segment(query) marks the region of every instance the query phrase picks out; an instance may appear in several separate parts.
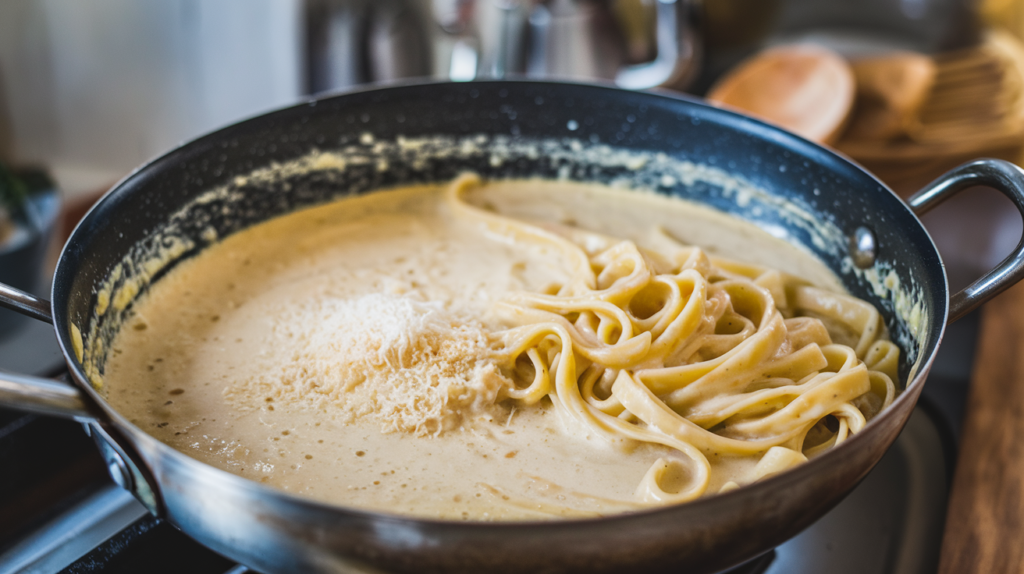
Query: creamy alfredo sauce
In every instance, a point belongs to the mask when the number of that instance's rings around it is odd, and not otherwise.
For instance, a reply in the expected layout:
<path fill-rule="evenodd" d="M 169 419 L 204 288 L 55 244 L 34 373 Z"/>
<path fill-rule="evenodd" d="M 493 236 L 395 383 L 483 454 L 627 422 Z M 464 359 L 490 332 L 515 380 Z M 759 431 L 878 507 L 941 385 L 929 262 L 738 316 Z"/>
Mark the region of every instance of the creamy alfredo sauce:
<path fill-rule="evenodd" d="M 389 512 L 453 519 L 524 519 L 605 514 L 638 508 L 632 493 L 655 458 L 681 456 L 671 449 L 622 441 L 613 444 L 561 417 L 547 399 L 528 409 L 496 404 L 459 419 L 419 427 L 387 425 L 387 417 L 360 406 L 375 399 L 358 380 L 345 381 L 331 393 L 290 388 L 302 370 L 335 368 L 326 352 L 359 343 L 332 314 L 359 312 L 345 303 L 377 293 L 421 302 L 440 312 L 476 319 L 482 329 L 497 328 L 489 308 L 510 291 L 535 291 L 567 279 L 563 254 L 540 245 L 515 245 L 451 214 L 439 187 L 418 187 L 375 193 L 297 212 L 233 235 L 173 270 L 136 303 L 136 314 L 115 340 L 105 379 L 111 405 L 158 439 L 206 463 L 250 479 L 325 502 Z M 643 243 L 659 224 L 679 240 L 704 247 L 707 252 L 778 268 L 831 289 L 842 289 L 830 271 L 810 255 L 750 225 L 705 208 L 651 194 L 625 192 L 597 186 L 541 181 L 493 182 L 470 194 L 471 202 L 526 221 L 567 224 Z M 728 481 L 746 483 L 757 459 L 713 458 L 710 493 Z"/>

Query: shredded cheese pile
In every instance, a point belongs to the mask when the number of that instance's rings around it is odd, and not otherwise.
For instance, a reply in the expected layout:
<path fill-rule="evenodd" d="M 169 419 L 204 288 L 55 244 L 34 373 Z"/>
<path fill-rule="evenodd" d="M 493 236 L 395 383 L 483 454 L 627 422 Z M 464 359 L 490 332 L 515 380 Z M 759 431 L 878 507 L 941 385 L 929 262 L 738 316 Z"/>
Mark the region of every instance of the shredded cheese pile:
<path fill-rule="evenodd" d="M 271 335 L 291 350 L 285 361 L 279 356 L 258 375 L 228 387 L 226 398 L 241 407 L 257 392 L 271 408 L 275 402 L 321 409 L 333 404 L 332 412 L 348 420 L 368 416 L 378 420 L 384 432 L 407 432 L 419 435 L 435 435 L 460 425 L 465 418 L 487 416 L 509 381 L 496 370 L 486 332 L 478 322 L 451 313 L 438 303 L 418 301 L 408 296 L 376 293 L 349 300 L 328 298 L 307 303 L 297 316 L 287 314 L 276 321 Z"/>

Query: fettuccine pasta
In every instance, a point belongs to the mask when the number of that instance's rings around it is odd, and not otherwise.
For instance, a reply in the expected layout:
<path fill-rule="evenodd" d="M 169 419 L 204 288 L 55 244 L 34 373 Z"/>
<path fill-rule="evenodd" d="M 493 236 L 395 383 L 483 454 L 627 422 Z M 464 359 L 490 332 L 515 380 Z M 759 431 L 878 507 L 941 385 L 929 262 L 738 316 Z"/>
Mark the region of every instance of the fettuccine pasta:
<path fill-rule="evenodd" d="M 498 314 L 509 328 L 496 334 L 499 344 L 496 361 L 514 384 L 504 390 L 504 397 L 526 407 L 547 398 L 579 424 L 612 440 L 625 439 L 666 446 L 685 456 L 656 459 L 637 488 L 636 496 L 641 502 L 663 504 L 689 501 L 706 493 L 711 473 L 709 455 L 759 457 L 754 478 L 771 476 L 839 444 L 892 402 L 895 395 L 899 349 L 888 340 L 880 315 L 873 306 L 854 297 L 817 288 L 796 277 L 772 269 L 711 257 L 699 248 L 682 244 L 658 229 L 649 248 L 639 248 L 634 242 L 553 224 L 541 227 L 506 217 L 465 202 L 464 193 L 481 182 L 470 174 L 453 182 L 445 198 L 459 216 L 480 222 L 489 232 L 519 242 L 542 243 L 560 250 L 574 266 L 569 281 L 540 293 L 516 292 L 498 305 Z M 722 490 L 738 486 L 730 481 Z"/>

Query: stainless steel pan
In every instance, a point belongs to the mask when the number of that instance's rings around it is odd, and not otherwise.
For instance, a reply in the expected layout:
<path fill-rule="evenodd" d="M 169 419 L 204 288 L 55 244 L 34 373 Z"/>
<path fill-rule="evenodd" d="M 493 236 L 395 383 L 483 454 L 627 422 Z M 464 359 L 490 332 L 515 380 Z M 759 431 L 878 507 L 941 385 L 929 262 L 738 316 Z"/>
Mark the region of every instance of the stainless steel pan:
<path fill-rule="evenodd" d="M 0 373 L 0 399 L 6 406 L 84 421 L 95 438 L 115 481 L 133 492 L 152 512 L 214 550 L 263 572 L 417 571 L 514 572 L 667 569 L 709 573 L 741 562 L 784 542 L 828 511 L 869 472 L 899 433 L 916 402 L 946 325 L 1017 281 L 1024 272 L 1024 243 L 991 273 L 963 291 L 949 296 L 942 260 L 916 216 L 973 184 L 1000 189 L 1024 214 L 1024 171 L 1000 160 L 981 160 L 954 170 L 912 198 L 909 207 L 866 171 L 828 150 L 764 124 L 687 99 L 594 86 L 525 82 L 487 82 L 396 87 L 335 96 L 254 118 L 186 144 L 136 171 L 106 195 L 73 232 L 60 257 L 49 303 L 8 288 L 0 290 L 0 303 L 54 325 L 75 386 Z M 132 309 L 96 315 L 96 294 L 114 267 L 141 245 L 158 240 L 171 227 L 194 244 L 182 259 L 204 249 L 212 226 L 220 237 L 274 216 L 341 196 L 402 184 L 446 180 L 469 168 L 491 178 L 541 176 L 608 182 L 625 181 L 731 212 L 809 249 L 825 261 L 853 293 L 876 304 L 906 356 L 901 372 L 907 384 L 893 405 L 840 447 L 782 475 L 688 504 L 597 519 L 542 522 L 466 523 L 415 519 L 325 505 L 281 492 L 207 466 L 162 444 L 112 409 L 91 385 L 72 348 L 72 323 L 91 336 L 109 336 Z M 289 176 L 262 183 L 237 179 L 258 168 L 299 158 L 314 149 L 335 150 L 356 159 L 344 168 Z M 908 296 L 900 300 L 871 277 L 897 278 Z M 195 199 L 218 186 L 227 193 Z"/>

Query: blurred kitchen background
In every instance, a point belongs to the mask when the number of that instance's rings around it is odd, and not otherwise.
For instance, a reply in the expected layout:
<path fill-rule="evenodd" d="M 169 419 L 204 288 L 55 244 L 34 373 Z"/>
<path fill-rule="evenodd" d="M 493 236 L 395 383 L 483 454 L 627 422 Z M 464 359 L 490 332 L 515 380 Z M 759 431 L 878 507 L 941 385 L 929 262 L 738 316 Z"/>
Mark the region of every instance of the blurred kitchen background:
<path fill-rule="evenodd" d="M 206 131 L 322 93 L 396 81 L 531 77 L 602 81 L 631 89 L 670 89 L 748 109 L 838 149 L 871 170 L 904 198 L 953 166 L 983 155 L 1024 162 L 1024 0 L 0 0 L 0 282 L 45 296 L 56 252 L 77 220 L 102 193 L 137 166 Z M 22 471 L 1 476 L 0 565 L 36 560 L 65 566 L 89 551 L 87 563 L 107 548 L 90 549 L 124 526 L 76 537 L 85 546 L 74 546 L 57 537 L 53 507 L 27 505 L 34 489 L 88 472 L 49 465 L 51 461 L 92 461 L 95 455 L 76 426 L 0 410 L 0 464 Z M 1008 200 L 992 190 L 976 190 L 953 199 L 923 218 L 941 251 L 954 290 L 962 287 L 1001 260 L 1021 239 L 1021 217 Z M 956 438 L 962 421 L 979 322 L 977 312 L 950 327 L 924 392 L 940 414 L 937 424 Z M 64 365 L 49 325 L 0 309 L 0 370 L 58 377 Z M 119 496 L 115 510 L 139 533 L 155 524 L 128 495 L 107 485 L 104 496 Z M 86 532 L 81 521 L 106 522 L 108 515 L 79 506 L 63 523 L 71 533 Z M 827 519 L 823 528 L 802 537 L 831 552 L 848 537 L 833 535 Z M 919 554 L 925 572 L 938 560 L 938 539 L 932 538 Z M 788 571 L 787 551 L 780 549 L 777 571 Z M 932 509 L 944 516 L 944 485 Z M 866 556 L 863 545 L 850 543 L 851 555 Z M 47 489 L 43 502 L 66 500 Z M 888 532 L 869 524 L 862 533 Z M 192 555 L 172 547 L 167 556 Z M 109 539 L 121 546 L 125 531 Z M 178 571 L 200 571 L 193 564 Z"/>
<path fill-rule="evenodd" d="M 397 0 L 88 0 L 4 0 L 0 5 L 0 157 L 6 162 L 46 166 L 69 199 L 104 188 L 134 167 L 182 141 L 247 116 L 295 102 L 309 94 L 407 78 L 468 80 L 478 77 L 530 76 L 604 80 L 635 88 L 662 86 L 702 95 L 725 70 L 767 45 L 808 40 L 824 43 L 847 55 L 878 54 L 893 50 L 911 50 L 931 55 L 984 43 L 984 28 L 996 24 L 1017 33 L 1024 29 L 1024 10 L 1017 1 L 921 0 Z"/>
<path fill-rule="evenodd" d="M 184 140 L 252 114 L 294 102 L 311 93 L 408 78 L 468 80 L 478 77 L 530 76 L 605 80 L 636 89 L 663 86 L 702 95 L 726 69 L 767 45 L 808 40 L 823 43 L 849 56 L 911 50 L 930 55 L 984 43 L 984 27 L 995 23 L 1018 33 L 1024 28 L 1021 3 L 1009 0 L 726 0 L 204 0 L 141 2 L 134 0 L 6 0 L 0 4 L 0 159 L 17 164 L 38 164 L 49 169 L 68 198 L 101 189 L 141 163 Z"/>

